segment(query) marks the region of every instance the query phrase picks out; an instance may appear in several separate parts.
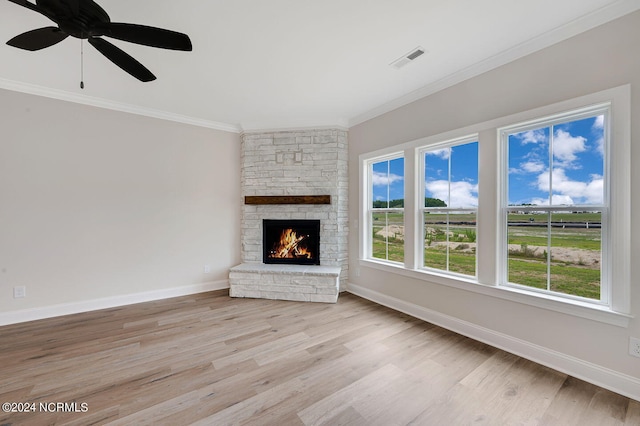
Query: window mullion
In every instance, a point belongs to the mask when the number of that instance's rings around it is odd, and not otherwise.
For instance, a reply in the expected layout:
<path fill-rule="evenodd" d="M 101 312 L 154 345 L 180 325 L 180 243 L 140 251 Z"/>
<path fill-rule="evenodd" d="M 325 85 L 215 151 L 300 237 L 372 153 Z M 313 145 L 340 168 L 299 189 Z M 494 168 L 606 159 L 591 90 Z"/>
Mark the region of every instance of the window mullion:
<path fill-rule="evenodd" d="M 547 212 L 547 257 L 546 261 L 547 265 L 547 291 L 551 291 L 551 260 L 552 256 L 551 249 L 551 208 L 553 205 L 553 180 L 554 158 L 554 126 L 550 126 L 549 129 L 549 209 Z"/>
<path fill-rule="evenodd" d="M 448 211 L 446 214 L 446 266 L 446 270 L 450 272 L 450 214 Z"/>
<path fill-rule="evenodd" d="M 554 130 L 553 126 L 549 128 L 550 132 L 549 137 L 549 206 L 553 206 L 553 167 L 554 169 L 553 158 Z"/>
<path fill-rule="evenodd" d="M 390 161 L 387 161 L 387 184 L 386 189 L 387 195 L 386 193 L 387 208 L 391 207 L 390 206 L 390 186 L 391 186 L 389 182 L 390 176 Z"/>
<path fill-rule="evenodd" d="M 450 214 L 447 210 L 446 217 L 446 240 L 446 271 L 450 271 Z M 448 149 L 448 184 L 447 188 L 448 208 L 451 208 L 451 181 L 452 175 L 451 171 L 452 167 L 452 149 L 450 146 Z"/>
<path fill-rule="evenodd" d="M 547 254 L 546 258 L 547 266 L 547 291 L 551 291 L 551 260 L 552 256 L 551 249 L 551 212 L 550 209 L 547 213 Z"/>
<path fill-rule="evenodd" d="M 385 212 L 385 227 L 387 231 L 386 230 L 385 241 L 385 259 L 389 261 L 389 222 L 388 215 L 389 217 L 389 212 Z"/>

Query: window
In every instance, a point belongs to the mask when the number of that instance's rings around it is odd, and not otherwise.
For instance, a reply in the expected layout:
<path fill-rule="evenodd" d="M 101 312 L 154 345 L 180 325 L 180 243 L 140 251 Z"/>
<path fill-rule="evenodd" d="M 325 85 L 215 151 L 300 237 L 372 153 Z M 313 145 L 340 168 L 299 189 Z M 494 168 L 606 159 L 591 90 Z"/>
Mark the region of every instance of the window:
<path fill-rule="evenodd" d="M 421 150 L 423 193 L 424 197 L 420 199 L 422 222 L 422 267 L 471 276 L 476 276 L 476 240 L 477 230 L 476 223 L 478 200 L 478 141 L 458 140 L 451 143 Z"/>
<path fill-rule="evenodd" d="M 607 220 L 609 207 L 607 197 L 608 180 L 605 171 L 608 136 L 607 126 L 609 114 L 609 107 L 599 107 L 545 119 L 532 124 L 513 126 L 501 130 L 507 172 L 502 214 L 506 229 L 503 235 L 504 253 L 506 257 L 504 264 L 505 284 L 523 286 L 533 290 L 608 303 L 606 287 L 609 280 L 602 277 L 607 272 L 602 260 L 606 253 Z"/>
<path fill-rule="evenodd" d="M 369 212 L 368 217 L 370 237 L 369 258 L 400 263 L 404 262 L 404 162 L 404 158 L 400 157 L 373 161 L 369 163 Z"/>
<path fill-rule="evenodd" d="M 630 309 L 631 217 L 631 164 L 630 159 L 631 103 L 630 86 L 627 85 L 472 125 L 360 155 L 360 265 L 438 284 L 617 325 L 628 326 Z"/>

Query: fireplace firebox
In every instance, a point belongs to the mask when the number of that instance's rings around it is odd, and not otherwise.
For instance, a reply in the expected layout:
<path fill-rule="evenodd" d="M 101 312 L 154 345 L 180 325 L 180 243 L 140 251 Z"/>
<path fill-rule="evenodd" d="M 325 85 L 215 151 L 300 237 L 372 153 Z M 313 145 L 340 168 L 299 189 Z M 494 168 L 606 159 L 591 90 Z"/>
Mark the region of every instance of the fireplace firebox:
<path fill-rule="evenodd" d="M 318 265 L 320 265 L 320 220 L 279 220 L 263 219 L 263 263 L 268 264 Z"/>

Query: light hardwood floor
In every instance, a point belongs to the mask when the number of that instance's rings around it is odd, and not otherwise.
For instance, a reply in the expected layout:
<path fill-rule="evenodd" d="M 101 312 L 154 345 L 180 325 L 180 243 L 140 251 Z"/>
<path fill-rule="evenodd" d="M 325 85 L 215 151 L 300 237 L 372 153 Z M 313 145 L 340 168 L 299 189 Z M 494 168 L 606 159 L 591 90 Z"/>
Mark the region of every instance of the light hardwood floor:
<path fill-rule="evenodd" d="M 337 304 L 324 304 L 229 298 L 226 290 L 15 325 L 0 327 L 0 402 L 35 403 L 38 412 L 40 402 L 76 402 L 79 411 L 86 402 L 87 412 L 0 413 L 0 425 L 102 424 L 125 425 L 214 425 L 237 424 L 268 425 L 496 425 L 640 425 L 640 403 L 411 317 L 348 294 L 341 295 Z"/>

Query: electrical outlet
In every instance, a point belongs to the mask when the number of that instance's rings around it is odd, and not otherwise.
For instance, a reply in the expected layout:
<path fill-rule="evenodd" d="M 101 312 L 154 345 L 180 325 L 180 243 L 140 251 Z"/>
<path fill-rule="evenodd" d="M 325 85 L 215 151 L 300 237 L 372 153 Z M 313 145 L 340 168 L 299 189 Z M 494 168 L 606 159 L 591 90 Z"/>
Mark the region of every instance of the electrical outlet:
<path fill-rule="evenodd" d="M 207 274 L 211 272 L 211 268 L 210 265 L 205 265 L 203 269 L 204 273 Z"/>
<path fill-rule="evenodd" d="M 629 348 L 629 354 L 633 356 L 638 357 L 640 358 L 640 339 L 632 337 L 630 337 Z"/>
<path fill-rule="evenodd" d="M 23 298 L 26 297 L 26 286 L 15 286 L 13 290 L 14 290 L 14 297 L 15 299 L 19 298 Z"/>

